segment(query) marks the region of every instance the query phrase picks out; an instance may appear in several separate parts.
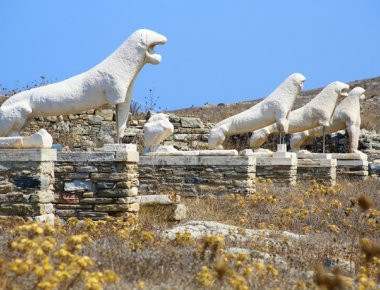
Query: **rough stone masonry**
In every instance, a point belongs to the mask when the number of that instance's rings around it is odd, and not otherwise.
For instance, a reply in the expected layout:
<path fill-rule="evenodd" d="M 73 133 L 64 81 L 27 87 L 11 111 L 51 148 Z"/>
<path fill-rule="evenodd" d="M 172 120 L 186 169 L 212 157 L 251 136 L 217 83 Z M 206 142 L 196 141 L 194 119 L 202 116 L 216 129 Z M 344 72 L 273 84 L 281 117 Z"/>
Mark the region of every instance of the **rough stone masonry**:
<path fill-rule="evenodd" d="M 140 194 L 169 194 L 171 193 L 189 197 L 202 196 L 211 194 L 216 196 L 227 194 L 250 194 L 255 193 L 256 187 L 255 181 L 256 175 L 256 161 L 254 157 L 248 156 L 210 156 L 190 155 L 180 156 L 166 155 L 148 156 L 140 156 L 139 168 L 140 182 Z"/>
<path fill-rule="evenodd" d="M 55 202 L 56 214 L 63 218 L 73 217 L 98 219 L 110 216 L 117 216 L 123 214 L 129 213 L 133 214 L 139 212 L 139 205 L 136 199 L 139 184 L 138 177 L 138 168 L 137 164 L 139 156 L 137 151 L 117 152 L 109 152 L 96 151 L 92 152 L 81 152 L 59 153 L 55 168 L 55 174 L 56 178 L 55 187 Z"/>
<path fill-rule="evenodd" d="M 52 213 L 55 211 L 52 203 L 54 199 L 53 189 L 54 177 L 54 162 L 57 158 L 56 149 L 30 149 L 18 150 L 13 149 L 9 150 L 0 150 L 0 216 L 16 215 L 24 217 L 34 217 Z"/>

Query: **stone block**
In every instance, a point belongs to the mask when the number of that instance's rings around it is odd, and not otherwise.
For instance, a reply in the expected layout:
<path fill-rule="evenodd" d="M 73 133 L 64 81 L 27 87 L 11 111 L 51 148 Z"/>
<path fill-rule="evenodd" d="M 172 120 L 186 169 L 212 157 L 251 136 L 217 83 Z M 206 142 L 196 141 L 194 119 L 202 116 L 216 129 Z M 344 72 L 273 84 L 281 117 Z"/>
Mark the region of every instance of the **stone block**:
<path fill-rule="evenodd" d="M 251 156 L 217 156 L 219 157 L 211 156 L 157 156 L 153 157 L 149 156 L 141 156 L 139 166 L 145 166 L 149 165 L 154 166 L 168 166 L 166 165 L 175 166 L 181 166 L 179 165 L 188 166 L 212 166 L 223 165 L 227 166 L 242 165 L 256 165 L 256 158 Z"/>
<path fill-rule="evenodd" d="M 1 194 L 3 194 L 11 192 L 14 188 L 14 184 L 9 182 L 10 181 L 5 180 L 1 180 L 3 181 L 0 181 L 0 197 L 1 199 Z"/>
<path fill-rule="evenodd" d="M 74 166 L 72 165 L 66 165 L 62 166 L 56 165 L 54 170 L 56 174 L 57 173 L 65 173 L 74 172 Z"/>
<path fill-rule="evenodd" d="M 99 181 L 101 182 L 96 182 L 95 187 L 96 185 L 96 189 L 112 189 L 116 186 L 115 182 L 103 181 Z"/>
<path fill-rule="evenodd" d="M 128 152 L 132 151 L 137 152 L 137 145 L 135 144 L 120 144 L 114 143 L 112 144 L 104 144 L 102 148 L 99 150 L 106 151 L 113 151 L 124 152 Z"/>
<path fill-rule="evenodd" d="M 94 192 L 84 192 L 82 195 L 83 198 L 90 198 L 94 197 Z"/>
<path fill-rule="evenodd" d="M 238 156 L 238 151 L 236 150 L 200 150 L 199 153 L 200 156 Z"/>
<path fill-rule="evenodd" d="M 96 109 L 95 114 L 101 116 L 103 120 L 107 121 L 111 121 L 113 120 L 114 110 L 110 109 L 100 109 L 102 110 L 97 110 Z"/>
<path fill-rule="evenodd" d="M 297 158 L 284 158 L 264 157 L 257 157 L 256 160 L 256 165 L 259 166 L 282 166 L 280 165 L 287 166 L 296 166 L 297 164 Z"/>
<path fill-rule="evenodd" d="M 319 159 L 330 159 L 332 158 L 331 154 L 327 153 L 313 153 L 308 151 L 302 150 L 298 152 L 297 153 L 297 158 L 300 159 L 310 159 L 314 160 Z"/>
<path fill-rule="evenodd" d="M 85 211 L 79 211 L 78 213 L 78 217 L 81 218 L 89 218 L 95 220 L 97 220 L 105 218 L 109 216 L 107 212 L 103 212 Z"/>
<path fill-rule="evenodd" d="M 74 210 L 70 210 L 58 209 L 60 210 L 56 210 L 56 214 L 60 217 L 72 217 L 76 216 L 76 211 Z"/>
<path fill-rule="evenodd" d="M 339 160 L 368 160 L 368 155 L 363 153 L 333 153 L 331 154 L 332 158 Z"/>
<path fill-rule="evenodd" d="M 115 152 L 60 152 L 57 154 L 57 158 L 58 162 L 100 162 L 111 161 L 115 161 Z"/>
<path fill-rule="evenodd" d="M 146 211 L 148 215 L 153 215 L 162 220 L 169 221 L 179 221 L 183 220 L 187 218 L 187 207 L 183 204 L 140 204 L 141 209 Z"/>
<path fill-rule="evenodd" d="M 92 173 L 91 175 L 91 179 L 97 181 L 97 180 L 106 181 L 125 181 L 130 180 L 135 178 L 139 178 L 137 174 L 123 173 Z"/>
<path fill-rule="evenodd" d="M 94 198 L 84 198 L 80 199 L 80 202 L 86 204 L 104 204 L 111 203 L 115 200 L 112 198 L 101 198 L 98 197 Z"/>
<path fill-rule="evenodd" d="M 180 120 L 181 124 L 183 128 L 203 128 L 203 123 L 199 118 L 187 117 L 181 117 Z"/>
<path fill-rule="evenodd" d="M 121 197 L 136 196 L 138 192 L 138 191 L 137 187 L 134 187 L 130 189 L 123 189 L 119 188 L 108 190 L 99 190 L 96 192 L 96 196 L 99 197 Z"/>
<path fill-rule="evenodd" d="M 98 172 L 98 168 L 95 166 L 78 166 L 76 169 L 77 172 L 82 173 L 93 173 Z"/>
<path fill-rule="evenodd" d="M 90 177 L 90 173 L 84 173 L 72 172 L 74 173 L 69 173 L 65 174 L 65 177 L 63 177 L 67 180 L 68 179 L 89 179 Z"/>
<path fill-rule="evenodd" d="M 180 202 L 180 196 L 176 195 L 174 201 L 173 198 L 169 195 L 160 194 L 158 195 L 143 195 L 137 196 L 137 202 L 140 204 L 148 205 L 155 204 L 159 204 L 164 205 L 178 203 Z"/>
<path fill-rule="evenodd" d="M 135 151 L 131 151 L 123 152 L 118 151 L 115 155 L 115 161 L 119 161 L 134 162 L 139 162 L 139 152 Z"/>
<path fill-rule="evenodd" d="M 0 211 L 1 215 L 8 215 L 29 216 L 34 216 L 44 214 L 48 214 L 54 212 L 54 208 L 53 208 L 52 204 L 34 203 L 1 203 L 0 206 Z"/>
<path fill-rule="evenodd" d="M 133 187 L 138 187 L 139 185 L 139 180 L 137 179 L 133 179 L 135 180 L 125 181 L 117 182 L 116 185 L 117 188 L 124 188 L 131 189 Z"/>
<path fill-rule="evenodd" d="M 42 161 L 53 161 L 57 160 L 57 151 L 54 149 L 0 149 L 0 162 L 4 162 L 8 161 L 13 162 L 21 162 Z"/>
<path fill-rule="evenodd" d="M 93 187 L 93 183 L 90 181 L 76 180 L 72 180 L 74 181 L 66 182 L 64 184 L 64 190 L 67 191 L 92 191 L 94 186 Z"/>
<path fill-rule="evenodd" d="M 99 205 L 95 205 L 95 211 L 112 212 L 124 211 L 129 212 L 135 212 L 139 211 L 139 204 L 137 203 L 132 203 L 128 204 L 111 204 Z"/>

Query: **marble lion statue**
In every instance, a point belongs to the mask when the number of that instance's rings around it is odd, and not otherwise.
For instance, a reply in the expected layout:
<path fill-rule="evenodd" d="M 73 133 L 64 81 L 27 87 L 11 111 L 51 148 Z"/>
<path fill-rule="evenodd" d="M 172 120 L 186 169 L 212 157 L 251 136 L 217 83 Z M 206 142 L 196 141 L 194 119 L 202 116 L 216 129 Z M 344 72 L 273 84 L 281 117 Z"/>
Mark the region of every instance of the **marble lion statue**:
<path fill-rule="evenodd" d="M 296 73 L 291 75 L 267 97 L 259 103 L 248 109 L 240 113 L 230 117 L 216 124 L 211 131 L 208 140 L 208 149 L 223 149 L 222 145 L 226 137 L 228 136 L 250 132 L 259 129 L 276 122 L 278 128 L 282 131 L 286 133 L 288 129 L 288 115 L 293 105 L 297 95 L 301 92 L 305 78 L 302 74 Z"/>
<path fill-rule="evenodd" d="M 338 131 L 347 129 L 349 137 L 349 153 L 361 153 L 358 150 L 358 144 L 359 140 L 361 119 L 360 114 L 360 100 L 365 99 L 364 89 L 360 87 L 356 87 L 350 91 L 347 97 L 340 102 L 337 106 L 332 117 L 331 125 L 325 127 L 323 131 L 323 127 L 319 127 L 294 134 L 291 137 L 290 144 L 292 151 L 297 151 L 307 142 L 313 138 L 323 136 L 323 134 L 330 134 Z"/>
<path fill-rule="evenodd" d="M 4 102 L 0 108 L 0 137 L 17 136 L 29 120 L 36 117 L 40 117 L 73 114 L 107 105 L 116 105 L 117 127 L 118 141 L 123 137 L 128 118 L 134 82 L 139 72 L 146 63 L 159 64 L 162 56 L 154 52 L 154 46 L 167 43 L 166 37 L 150 30 L 141 29 L 136 31 L 109 56 L 99 64 L 87 71 L 63 81 L 21 92 L 12 96 Z"/>
<path fill-rule="evenodd" d="M 347 84 L 337 81 L 327 86 L 314 98 L 304 106 L 289 113 L 288 121 L 289 125 L 287 133 L 294 133 L 299 132 L 320 126 L 329 126 L 330 124 L 331 118 L 335 109 L 338 99 L 346 97 L 349 87 Z M 266 142 L 269 136 L 276 133 L 281 133 L 281 128 L 278 127 L 276 123 L 254 132 L 253 133 L 250 140 L 250 146 L 254 149 L 258 149 L 262 144 Z"/>
<path fill-rule="evenodd" d="M 156 151 L 160 148 L 160 143 L 164 141 L 167 137 L 171 136 L 174 132 L 174 128 L 173 124 L 169 120 L 169 119 L 166 115 L 162 113 L 158 113 L 149 118 L 143 127 L 144 137 L 144 152 L 151 152 Z"/>

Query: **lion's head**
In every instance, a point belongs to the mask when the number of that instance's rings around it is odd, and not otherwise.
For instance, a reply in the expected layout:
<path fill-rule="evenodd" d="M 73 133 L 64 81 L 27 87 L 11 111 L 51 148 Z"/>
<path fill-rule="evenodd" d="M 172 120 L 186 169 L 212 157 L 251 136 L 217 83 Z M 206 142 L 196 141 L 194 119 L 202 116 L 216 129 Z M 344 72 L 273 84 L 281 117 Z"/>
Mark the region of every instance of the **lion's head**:
<path fill-rule="evenodd" d="M 295 85 L 301 90 L 303 89 L 303 86 L 306 79 L 302 74 L 298 73 L 294 73 L 288 77 L 293 83 Z"/>
<path fill-rule="evenodd" d="M 337 93 L 340 98 L 344 98 L 348 96 L 349 85 L 346 84 L 339 81 L 336 81 L 332 83 L 328 86 L 334 87 L 333 88 L 336 94 Z"/>
<path fill-rule="evenodd" d="M 351 97 L 357 98 L 361 100 L 364 100 L 365 98 L 365 94 L 364 96 L 365 89 L 364 89 L 361 87 L 357 87 L 353 88 L 349 93 L 348 96 Z"/>
<path fill-rule="evenodd" d="M 157 45 L 162 45 L 166 43 L 167 42 L 167 38 L 166 37 L 151 30 L 145 29 L 140 29 L 136 31 L 132 34 L 132 38 L 137 38 L 141 49 L 145 51 L 145 57 L 144 61 L 145 63 L 158 64 L 161 62 L 161 55 L 157 53 L 154 52 L 154 47 Z"/>

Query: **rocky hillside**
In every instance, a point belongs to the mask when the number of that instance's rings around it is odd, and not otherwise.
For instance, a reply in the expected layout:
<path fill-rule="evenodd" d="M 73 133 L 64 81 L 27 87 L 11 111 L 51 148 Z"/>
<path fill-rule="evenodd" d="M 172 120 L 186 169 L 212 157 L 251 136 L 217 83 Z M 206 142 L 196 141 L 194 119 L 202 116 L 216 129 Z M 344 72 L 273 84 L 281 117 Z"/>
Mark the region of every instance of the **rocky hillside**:
<path fill-rule="evenodd" d="M 366 99 L 361 102 L 362 120 L 362 127 L 366 129 L 380 131 L 380 77 L 349 82 L 350 87 L 360 86 L 366 89 L 365 96 L 366 94 Z M 259 99 L 257 100 L 228 104 L 208 105 L 201 107 L 196 107 L 170 111 L 178 116 L 197 117 L 201 118 L 205 122 L 217 122 L 223 120 L 223 119 L 247 109 L 263 99 Z M 301 107 L 313 98 L 313 97 L 320 92 L 322 88 L 305 91 L 297 98 L 295 105 L 295 109 Z"/>

